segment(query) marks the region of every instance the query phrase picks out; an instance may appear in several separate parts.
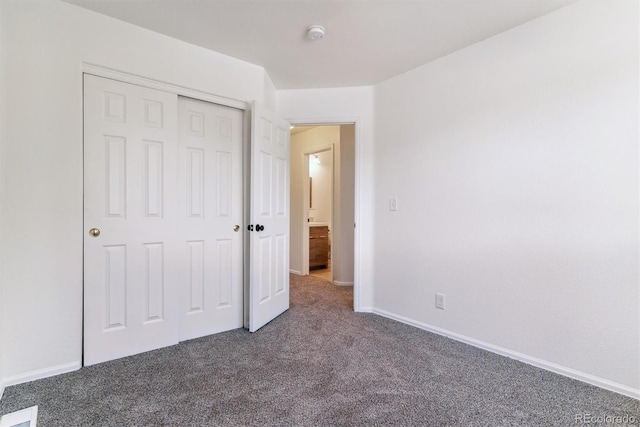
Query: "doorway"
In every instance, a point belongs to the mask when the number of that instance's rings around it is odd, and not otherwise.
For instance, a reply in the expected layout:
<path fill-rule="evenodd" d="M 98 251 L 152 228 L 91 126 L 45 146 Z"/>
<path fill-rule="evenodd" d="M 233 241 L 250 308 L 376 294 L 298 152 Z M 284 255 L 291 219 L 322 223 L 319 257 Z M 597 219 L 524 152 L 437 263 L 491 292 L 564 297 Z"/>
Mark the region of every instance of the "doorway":
<path fill-rule="evenodd" d="M 332 145 L 329 149 L 305 155 L 308 166 L 308 178 L 309 182 L 308 191 L 308 203 L 304 203 L 309 228 L 308 232 L 309 274 L 333 283 L 331 264 L 331 255 L 333 220 L 334 190 L 334 149 Z"/>
<path fill-rule="evenodd" d="M 336 286 L 354 286 L 354 240 L 355 208 L 355 124 L 347 124 L 294 126 L 291 131 L 291 273 L 300 275 L 319 274 Z M 314 256 L 318 246 L 322 252 L 319 259 Z M 324 260 L 326 253 L 326 267 Z"/>

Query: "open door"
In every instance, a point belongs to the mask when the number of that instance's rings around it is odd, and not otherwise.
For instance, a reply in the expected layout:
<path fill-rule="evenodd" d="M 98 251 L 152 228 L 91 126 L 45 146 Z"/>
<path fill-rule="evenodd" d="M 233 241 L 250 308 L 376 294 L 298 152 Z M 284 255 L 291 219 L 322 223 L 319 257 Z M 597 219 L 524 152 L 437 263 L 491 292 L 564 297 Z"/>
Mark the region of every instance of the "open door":
<path fill-rule="evenodd" d="M 251 135 L 251 180 L 249 240 L 250 244 L 249 291 L 249 330 L 253 333 L 289 308 L 289 157 L 290 127 L 289 123 L 261 105 L 254 102 L 252 110 Z"/>

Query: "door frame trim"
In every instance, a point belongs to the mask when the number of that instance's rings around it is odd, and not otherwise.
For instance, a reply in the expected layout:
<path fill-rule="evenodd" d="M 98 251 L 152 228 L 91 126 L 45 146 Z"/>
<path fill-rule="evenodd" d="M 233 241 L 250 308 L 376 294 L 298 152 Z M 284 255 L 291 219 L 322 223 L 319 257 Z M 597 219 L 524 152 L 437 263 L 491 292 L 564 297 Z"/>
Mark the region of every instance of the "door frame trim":
<path fill-rule="evenodd" d="M 250 105 L 249 103 L 228 98 L 191 88 L 133 74 L 87 62 L 82 62 L 82 73 L 116 80 L 125 83 L 129 83 L 178 95 L 192 98 L 246 111 L 250 111 Z"/>
<path fill-rule="evenodd" d="M 353 308 L 354 312 L 370 311 L 367 307 L 363 307 L 361 301 L 361 252 L 360 248 L 361 242 L 359 228 L 357 225 L 360 221 L 360 205 L 362 176 L 362 143 L 361 139 L 362 131 L 362 119 L 358 116 L 346 116 L 342 117 L 304 118 L 284 118 L 293 126 L 305 126 L 354 125 L 355 131 L 354 143 L 355 148 L 354 199 L 354 274 L 353 291 L 354 295 Z"/>

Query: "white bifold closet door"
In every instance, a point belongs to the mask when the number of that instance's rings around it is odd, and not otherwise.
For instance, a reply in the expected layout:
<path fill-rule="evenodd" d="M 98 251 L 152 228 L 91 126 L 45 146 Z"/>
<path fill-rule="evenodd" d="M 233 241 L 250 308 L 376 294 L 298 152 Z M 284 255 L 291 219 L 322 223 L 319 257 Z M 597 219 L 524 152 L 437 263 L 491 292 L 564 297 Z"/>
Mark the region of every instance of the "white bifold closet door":
<path fill-rule="evenodd" d="M 89 365 L 167 346 L 188 339 L 241 327 L 243 322 L 242 233 L 242 111 L 180 97 L 173 94 L 94 76 L 85 75 L 84 180 L 84 364 Z"/>
<path fill-rule="evenodd" d="M 252 114 L 251 178 L 249 211 L 250 227 L 243 224 L 243 115 L 242 111 L 135 85 L 85 74 L 84 83 L 84 364 L 89 365 L 176 344 L 180 341 L 242 327 L 244 310 L 243 267 L 247 261 L 249 280 L 248 327 L 253 332 L 289 308 L 289 124 L 255 103 Z M 244 233 L 249 233 L 250 257 L 243 259 Z"/>
<path fill-rule="evenodd" d="M 188 98 L 179 98 L 179 176 L 180 236 L 185 258 L 180 284 L 183 297 L 180 309 L 180 340 L 190 339 L 243 326 L 243 261 L 242 162 L 242 111 Z"/>
<path fill-rule="evenodd" d="M 177 95 L 97 77 L 85 75 L 84 176 L 84 364 L 89 365 L 178 343 L 178 313 L 174 304 L 179 298 L 181 243 L 178 233 L 178 184 Z"/>

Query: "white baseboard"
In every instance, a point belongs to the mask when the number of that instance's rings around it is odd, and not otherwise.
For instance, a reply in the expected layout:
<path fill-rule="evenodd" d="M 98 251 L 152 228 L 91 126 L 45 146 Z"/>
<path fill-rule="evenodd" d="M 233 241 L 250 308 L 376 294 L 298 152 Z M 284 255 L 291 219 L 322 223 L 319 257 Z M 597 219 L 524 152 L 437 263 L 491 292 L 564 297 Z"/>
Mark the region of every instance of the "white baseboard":
<path fill-rule="evenodd" d="M 78 361 L 32 371 L 8 377 L 4 379 L 4 385 L 6 387 L 53 376 L 77 370 L 81 368 L 81 362 Z"/>
<path fill-rule="evenodd" d="M 359 306 L 357 310 L 353 310 L 360 313 L 373 313 L 374 311 L 373 307 L 367 306 Z"/>
<path fill-rule="evenodd" d="M 0 381 L 0 399 L 1 401 L 4 392 L 5 386 L 4 382 L 2 381 Z"/>
<path fill-rule="evenodd" d="M 339 286 L 353 286 L 354 284 L 354 282 L 347 282 L 337 281 L 333 281 L 333 284 Z"/>
<path fill-rule="evenodd" d="M 372 308 L 372 313 L 416 327 L 479 348 L 504 356 L 511 358 L 536 367 L 543 369 L 574 379 L 617 393 L 636 399 L 640 400 L 640 390 L 599 377 L 541 359 L 494 345 L 450 331 L 421 322 L 380 309 Z"/>
<path fill-rule="evenodd" d="M 296 270 L 294 270 L 290 269 L 290 273 L 293 274 L 301 276 L 303 275 L 302 273 Z"/>

